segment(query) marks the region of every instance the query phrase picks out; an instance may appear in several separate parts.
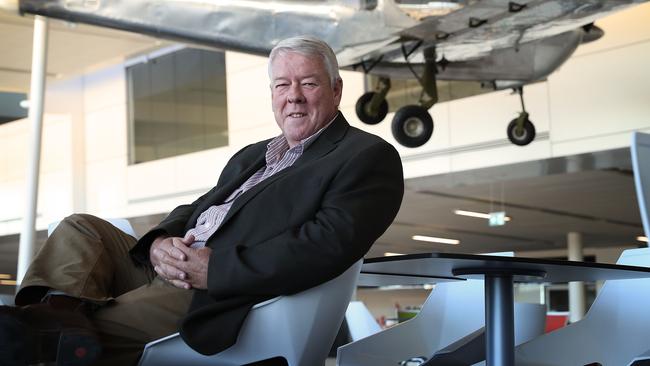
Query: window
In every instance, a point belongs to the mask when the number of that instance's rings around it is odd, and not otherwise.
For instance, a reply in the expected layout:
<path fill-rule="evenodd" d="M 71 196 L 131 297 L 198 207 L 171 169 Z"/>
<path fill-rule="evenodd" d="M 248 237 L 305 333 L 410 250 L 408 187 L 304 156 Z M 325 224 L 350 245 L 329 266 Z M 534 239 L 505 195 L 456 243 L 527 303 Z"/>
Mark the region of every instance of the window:
<path fill-rule="evenodd" d="M 389 107 L 389 112 L 394 112 L 401 107 L 408 105 L 414 105 L 418 104 L 422 88 L 417 80 L 413 79 L 404 80 L 396 79 L 391 79 L 391 88 L 386 97 Z M 480 82 L 474 81 L 444 81 L 438 80 L 437 83 L 439 103 L 487 93 L 494 91 L 490 88 L 483 88 Z M 367 75 L 367 90 L 373 90 L 377 82 L 375 76 Z"/>
<path fill-rule="evenodd" d="M 0 124 L 1 124 L 25 118 L 27 117 L 27 109 L 21 107 L 20 104 L 23 101 L 27 99 L 26 94 L 20 93 L 0 92 Z"/>
<path fill-rule="evenodd" d="M 228 135 L 225 66 L 225 54 L 220 52 L 187 48 L 127 67 L 129 111 L 129 164 L 135 164 L 178 155 L 224 146 L 228 144 Z"/>

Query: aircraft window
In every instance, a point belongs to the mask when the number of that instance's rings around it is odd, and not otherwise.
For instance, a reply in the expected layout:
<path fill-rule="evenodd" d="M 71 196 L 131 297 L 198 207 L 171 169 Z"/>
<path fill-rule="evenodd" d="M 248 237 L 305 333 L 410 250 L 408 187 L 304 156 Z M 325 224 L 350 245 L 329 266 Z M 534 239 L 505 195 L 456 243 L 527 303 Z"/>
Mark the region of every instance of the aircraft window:
<path fill-rule="evenodd" d="M 401 107 L 408 105 L 418 104 L 422 88 L 416 80 L 403 80 L 391 79 L 391 88 L 386 97 L 389 108 L 389 112 L 394 112 Z M 439 103 L 487 93 L 494 91 L 490 88 L 482 88 L 480 82 L 472 81 L 445 81 L 437 80 Z M 375 76 L 369 75 L 366 78 L 367 91 L 374 90 L 374 86 L 377 82 Z"/>
<path fill-rule="evenodd" d="M 212 51 L 187 48 L 168 54 L 126 68 L 128 87 L 129 115 L 129 164 L 136 164 L 159 159 L 228 145 L 228 132 L 226 94 L 225 57 L 223 52 Z"/>

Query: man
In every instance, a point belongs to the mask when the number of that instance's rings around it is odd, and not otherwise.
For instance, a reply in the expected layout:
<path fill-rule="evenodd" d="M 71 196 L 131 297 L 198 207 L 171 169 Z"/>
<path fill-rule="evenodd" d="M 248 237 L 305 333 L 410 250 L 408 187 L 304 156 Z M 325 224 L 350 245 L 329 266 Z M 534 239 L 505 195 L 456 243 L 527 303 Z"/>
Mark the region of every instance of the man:
<path fill-rule="evenodd" d="M 146 342 L 178 331 L 191 347 L 204 354 L 214 354 L 233 344 L 244 319 L 254 304 L 279 295 L 296 293 L 336 277 L 363 256 L 394 219 L 403 196 L 403 179 L 400 158 L 392 146 L 379 138 L 349 126 L 338 109 L 343 88 L 334 53 L 324 42 L 310 37 L 298 37 L 282 41 L 271 52 L 269 62 L 273 113 L 282 132 L 281 136 L 245 147 L 234 155 L 223 170 L 216 186 L 192 203 L 177 207 L 158 225 L 137 241 L 100 219 L 87 215 L 73 215 L 62 221 L 33 261 L 16 299 L 18 305 L 36 304 L 0 311 L 0 342 L 13 344 L 0 354 L 0 363 L 25 364 L 24 343 L 40 351 L 28 361 L 58 358 L 59 362 L 91 363 L 99 352 L 99 341 L 104 352 L 96 364 L 134 364 Z M 43 317 L 57 321 L 40 322 Z"/>

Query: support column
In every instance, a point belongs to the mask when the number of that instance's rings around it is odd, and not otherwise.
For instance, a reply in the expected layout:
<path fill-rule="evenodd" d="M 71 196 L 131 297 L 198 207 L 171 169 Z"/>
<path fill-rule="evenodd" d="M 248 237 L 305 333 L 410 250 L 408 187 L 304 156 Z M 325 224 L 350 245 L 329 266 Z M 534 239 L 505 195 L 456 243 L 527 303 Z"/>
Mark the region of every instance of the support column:
<path fill-rule="evenodd" d="M 585 314 L 586 304 L 586 299 L 584 283 L 577 281 L 569 282 L 569 322 L 576 322 L 583 318 Z M 577 232 L 569 232 L 567 236 L 568 255 L 568 259 L 572 261 L 583 261 L 583 246 L 581 233 Z"/>
<path fill-rule="evenodd" d="M 23 227 L 20 238 L 17 274 L 17 285 L 21 283 L 34 254 L 35 230 L 41 147 L 44 101 L 44 96 L 47 56 L 48 34 L 48 21 L 46 17 L 36 15 L 34 22 L 31 79 L 29 98 L 29 111 L 28 116 L 31 127 L 31 136 L 28 147 L 29 151 L 27 166 L 27 180 L 25 208 Z"/>

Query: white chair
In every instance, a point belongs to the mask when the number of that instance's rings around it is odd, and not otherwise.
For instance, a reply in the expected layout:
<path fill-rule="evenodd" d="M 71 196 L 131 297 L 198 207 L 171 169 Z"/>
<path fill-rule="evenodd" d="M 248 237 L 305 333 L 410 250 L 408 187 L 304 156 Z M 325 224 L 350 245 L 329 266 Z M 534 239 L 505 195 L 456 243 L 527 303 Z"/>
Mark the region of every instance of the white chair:
<path fill-rule="evenodd" d="M 597 362 L 604 366 L 613 366 L 628 365 L 636 357 L 643 355 L 650 349 L 650 316 L 648 312 L 650 308 L 650 279 L 623 280 L 607 281 L 598 295 L 585 317 L 581 320 L 516 347 L 515 352 L 515 361 L 518 366 L 568 366 L 577 365 L 581 366 Z M 617 262 L 620 264 L 650 267 L 650 248 L 625 250 Z"/>
<path fill-rule="evenodd" d="M 380 326 L 362 301 L 351 301 L 349 304 L 345 314 L 345 317 L 352 341 L 356 341 L 379 332 L 382 330 Z"/>
<path fill-rule="evenodd" d="M 136 238 L 137 238 L 135 231 L 130 223 L 127 219 L 119 218 L 113 218 L 109 219 L 104 219 L 109 222 L 113 225 L 127 234 Z M 48 228 L 48 238 L 56 228 L 59 225 L 60 221 L 49 223 Z"/>
<path fill-rule="evenodd" d="M 290 366 L 316 366 L 323 365 L 341 324 L 348 304 L 352 295 L 363 261 L 359 261 L 338 277 L 323 284 L 293 295 L 277 297 L 254 306 L 244 322 L 235 345 L 215 355 L 205 356 L 194 351 L 176 334 L 148 343 L 140 360 L 139 366 L 195 366 L 202 365 L 237 366 L 276 357 L 284 357 Z"/>
<path fill-rule="evenodd" d="M 402 361 L 420 356 L 429 358 L 437 352 L 469 335 L 478 331 L 484 326 L 484 280 L 469 280 L 460 282 L 447 282 L 437 284 L 430 294 L 418 315 L 410 320 L 378 333 L 338 348 L 337 365 L 342 366 L 396 366 Z M 519 344 L 544 333 L 545 308 L 539 304 L 517 304 L 515 306 L 515 343 Z"/>
<path fill-rule="evenodd" d="M 402 361 L 421 356 L 429 358 L 437 352 L 478 332 L 485 325 L 484 292 L 484 280 L 468 280 L 464 281 L 438 283 L 424 303 L 420 312 L 413 319 L 357 341 L 337 348 L 337 366 L 394 366 Z M 545 306 L 538 304 L 523 304 L 515 303 L 515 343 L 519 344 L 542 334 L 544 330 L 545 314 Z M 486 253 L 496 256 L 514 256 L 513 252 Z"/>

